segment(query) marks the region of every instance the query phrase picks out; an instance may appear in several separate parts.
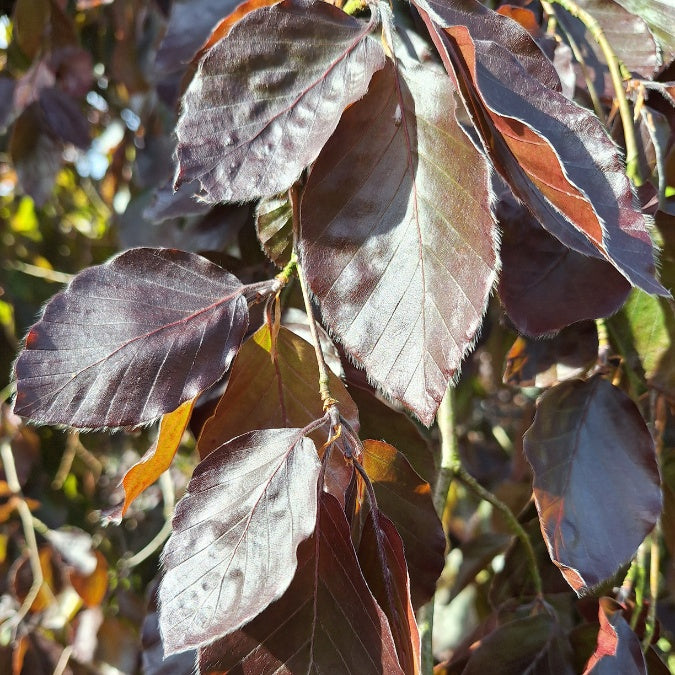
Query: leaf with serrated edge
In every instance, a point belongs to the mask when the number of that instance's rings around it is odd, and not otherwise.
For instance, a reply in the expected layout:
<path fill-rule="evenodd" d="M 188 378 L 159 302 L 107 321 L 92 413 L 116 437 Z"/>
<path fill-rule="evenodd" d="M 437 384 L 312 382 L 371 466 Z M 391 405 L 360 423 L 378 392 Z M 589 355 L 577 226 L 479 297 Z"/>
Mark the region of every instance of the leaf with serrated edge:
<path fill-rule="evenodd" d="M 176 185 L 198 178 L 209 201 L 243 201 L 274 195 L 288 188 L 314 159 L 336 126 L 344 109 L 365 94 L 372 74 L 383 66 L 385 58 L 381 45 L 370 34 L 378 17 L 374 10 L 370 23 L 360 22 L 330 4 L 308 0 L 285 0 L 279 4 L 250 12 L 233 27 L 229 34 L 210 49 L 200 63 L 198 70 L 183 99 L 183 111 L 176 130 L 178 136 Z"/>
<path fill-rule="evenodd" d="M 286 675 L 332 673 L 350 673 L 361 675 L 404 675 L 398 662 L 391 632 L 385 615 L 374 599 L 362 575 L 350 537 L 349 525 L 337 501 L 330 495 L 322 492 L 316 534 L 298 548 L 298 570 L 287 592 L 275 603 L 236 633 L 199 650 L 199 672 L 249 672 L 258 675 Z"/>
<path fill-rule="evenodd" d="M 508 33 L 522 33 L 524 41 L 530 39 L 519 25 L 502 17 L 492 25 L 496 31 L 485 36 L 486 24 L 497 15 L 473 0 L 458 0 L 450 5 L 432 0 L 417 0 L 416 4 L 450 74 L 460 82 L 463 95 L 473 108 L 487 149 L 494 145 L 494 136 L 507 147 L 499 152 L 516 159 L 521 168 L 521 180 L 529 181 L 567 220 L 567 228 L 539 216 L 541 224 L 567 245 L 575 247 L 575 240 L 581 232 L 593 248 L 616 267 L 633 284 L 651 293 L 669 294 L 654 277 L 653 249 L 645 218 L 634 204 L 635 200 L 618 151 L 600 122 L 591 112 L 569 100 L 533 75 L 506 45 Z M 529 204 L 528 197 L 497 157 L 495 165 L 518 196 Z M 541 68 L 549 68 L 546 58 L 540 54 Z"/>
<path fill-rule="evenodd" d="M 285 592 L 293 577 L 297 565 L 296 548 L 314 531 L 317 511 L 317 483 L 320 467 L 314 442 L 302 436 L 301 429 L 269 429 L 245 434 L 219 447 L 197 466 L 184 497 L 177 505 L 173 521 L 173 533 L 164 550 L 162 560 L 166 572 L 160 586 L 160 625 L 166 654 L 170 654 L 209 643 L 234 631 L 257 615 Z"/>
<path fill-rule="evenodd" d="M 524 436 L 524 451 L 534 473 L 534 495 L 542 532 L 552 560 L 560 569 L 566 580 L 579 595 L 612 575 L 633 556 L 639 545 L 657 521 L 661 511 L 661 492 L 653 439 L 636 406 L 626 394 L 599 376 L 586 381 L 575 380 L 558 385 L 544 394 L 540 400 L 533 424 Z"/>
<path fill-rule="evenodd" d="M 389 63 L 374 76 L 367 96 L 349 108 L 312 169 L 302 201 L 300 257 L 325 321 L 353 359 L 364 366 L 369 378 L 389 396 L 401 402 L 427 425 L 431 424 L 442 397 L 479 329 L 497 267 L 495 229 L 489 206 L 488 169 L 484 158 L 468 140 L 454 118 L 453 84 L 438 65 L 430 61 L 423 64 L 408 52 L 408 45 L 398 44 L 398 66 Z"/>
<path fill-rule="evenodd" d="M 147 453 L 125 473 L 122 483 L 125 493 L 125 497 L 120 516 L 124 516 L 129 506 L 139 494 L 158 479 L 162 473 L 168 469 L 179 446 L 181 439 L 189 421 L 196 399 L 192 399 L 185 402 L 174 411 L 163 416 L 161 421 L 157 439 Z"/>
<path fill-rule="evenodd" d="M 77 275 L 65 290 L 50 300 L 40 320 L 30 330 L 16 364 L 17 394 L 14 408 L 16 413 L 39 423 L 67 425 L 80 428 L 93 428 L 136 425 L 151 421 L 177 408 L 215 383 L 228 368 L 239 347 L 248 325 L 248 310 L 241 283 L 234 276 L 200 256 L 170 249 L 130 249 L 102 265 L 87 269 Z"/>

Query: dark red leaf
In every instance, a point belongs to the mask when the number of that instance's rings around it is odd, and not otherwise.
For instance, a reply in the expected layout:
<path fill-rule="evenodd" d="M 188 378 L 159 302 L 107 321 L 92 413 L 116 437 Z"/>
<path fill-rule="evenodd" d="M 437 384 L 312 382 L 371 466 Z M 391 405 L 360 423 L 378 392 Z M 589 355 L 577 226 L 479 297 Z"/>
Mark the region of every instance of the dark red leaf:
<path fill-rule="evenodd" d="M 55 87 L 47 87 L 40 92 L 39 103 L 42 110 L 47 127 L 53 135 L 66 143 L 70 143 L 80 148 L 88 148 L 90 141 L 89 122 L 83 113 L 79 104 L 71 97 Z"/>
<path fill-rule="evenodd" d="M 403 543 L 393 523 L 378 510 L 376 526 L 372 510 L 368 516 L 361 537 L 358 550 L 359 562 L 367 583 L 378 603 L 387 616 L 401 666 L 406 675 L 419 675 L 421 668 L 420 639 L 410 595 L 410 585 Z M 380 546 L 384 562 L 380 557 Z"/>
<path fill-rule="evenodd" d="M 165 653 L 170 654 L 210 643 L 234 631 L 255 617 L 287 590 L 296 570 L 296 549 L 314 530 L 317 517 L 317 483 L 320 467 L 314 442 L 302 436 L 301 429 L 268 429 L 247 433 L 219 447 L 197 466 L 184 497 L 177 505 L 173 521 L 173 533 L 164 550 L 163 561 L 166 572 L 160 584 L 160 623 Z"/>
<path fill-rule="evenodd" d="M 363 577 L 351 542 L 349 527 L 342 509 L 331 495 L 323 493 L 320 499 L 319 518 L 315 535 L 298 548 L 298 569 L 288 591 L 265 611 L 236 633 L 200 649 L 199 660 L 200 672 L 224 671 L 262 675 L 295 675 L 299 673 L 352 673 L 362 675 L 402 675 L 390 629 L 385 615 L 375 601 Z"/>
<path fill-rule="evenodd" d="M 559 80 L 551 81 L 551 65 L 542 53 L 534 56 L 531 37 L 518 24 L 498 15 L 474 0 L 460 0 L 451 4 L 420 0 L 416 3 L 449 72 L 456 80 L 479 133 L 498 170 L 514 192 L 536 216 L 543 226 L 566 245 L 588 255 L 602 255 L 634 284 L 651 293 L 668 294 L 655 278 L 653 252 L 645 218 L 634 205 L 634 196 L 617 149 L 600 122 L 592 113 L 559 94 Z"/>
<path fill-rule="evenodd" d="M 364 367 L 373 382 L 430 426 L 448 384 L 475 339 L 496 274 L 495 227 L 489 208 L 490 193 L 485 159 L 468 140 L 454 119 L 454 87 L 438 65 L 429 60 L 423 63 L 409 53 L 409 45 L 398 44 L 398 66 L 389 63 L 374 76 L 367 96 L 347 109 L 337 129 L 314 165 L 302 200 L 300 254 L 312 290 L 320 302 L 322 317 L 353 359 Z"/>
<path fill-rule="evenodd" d="M 556 619 L 543 612 L 529 617 L 508 622 L 498 628 L 479 642 L 462 673 L 466 675 L 484 675 L 491 672 L 497 672 L 501 675 L 553 675 L 573 675 L 569 645 L 562 634 L 562 630 Z"/>
<path fill-rule="evenodd" d="M 323 406 L 318 390 L 319 372 L 313 347 L 302 338 L 281 326 L 274 343 L 269 327 L 264 325 L 244 343 L 232 367 L 226 390 L 213 415 L 206 423 L 199 437 L 198 448 L 201 456 L 205 457 L 217 447 L 234 437 L 257 428 L 264 428 L 271 425 L 281 427 L 303 427 L 323 416 Z M 358 429 L 358 411 L 341 380 L 331 372 L 329 384 L 332 395 L 337 399 L 341 413 L 354 428 Z"/>
<path fill-rule="evenodd" d="M 630 283 L 611 265 L 605 261 L 583 255 L 565 246 L 541 227 L 532 215 L 512 198 L 504 197 L 499 203 L 497 215 L 502 231 L 501 257 L 502 265 L 498 288 L 500 298 L 508 315 L 520 332 L 528 335 L 541 336 L 582 320 L 608 316 L 618 310 L 624 303 L 630 291 Z"/>
<path fill-rule="evenodd" d="M 640 17 L 647 23 L 662 47 L 666 61 L 672 60 L 675 55 L 675 7 L 670 0 L 615 0 L 628 11 L 633 13 Z"/>
<path fill-rule="evenodd" d="M 534 422 L 524 437 L 524 450 L 534 472 L 534 495 L 543 535 L 551 557 L 573 589 L 580 594 L 614 574 L 620 566 L 629 561 L 648 532 L 652 529 L 661 511 L 659 476 L 652 437 L 635 404 L 619 389 L 597 375 L 588 381 L 577 380 L 561 384 L 546 392 L 540 400 Z"/>
<path fill-rule="evenodd" d="M 239 4 L 240 0 L 175 0 L 172 5 L 169 23 L 155 60 L 155 68 L 162 73 L 167 73 L 180 70 L 188 64 L 193 56 L 207 39 L 215 25 L 224 17 L 228 15 Z"/>
<path fill-rule="evenodd" d="M 278 4 L 251 12 L 235 25 L 227 37 L 217 43 L 207 52 L 183 99 L 183 111 L 176 130 L 178 138 L 178 168 L 176 185 L 198 178 L 209 201 L 243 201 L 274 195 L 290 187 L 304 168 L 314 160 L 336 126 L 344 109 L 365 94 L 372 74 L 384 65 L 384 53 L 378 41 L 369 36 L 377 20 L 376 11 L 369 23 L 358 21 L 330 4 L 308 0 L 285 0 Z"/>
<path fill-rule="evenodd" d="M 637 636 L 623 617 L 621 605 L 610 598 L 604 597 L 600 599 L 599 614 L 600 629 L 598 634 L 596 650 L 589 659 L 583 675 L 647 675 L 647 669 L 640 642 Z"/>
<path fill-rule="evenodd" d="M 152 420 L 194 397 L 217 381 L 229 366 L 246 331 L 248 320 L 247 302 L 242 293 L 243 287 L 234 276 L 199 256 L 170 249 L 141 249 L 129 250 L 104 264 L 82 271 L 66 289 L 49 302 L 41 319 L 28 333 L 24 349 L 16 363 L 17 393 L 14 411 L 39 423 L 64 424 L 77 427 L 129 426 Z"/>
<path fill-rule="evenodd" d="M 504 382 L 522 387 L 536 386 L 542 388 L 549 387 L 559 382 L 583 375 L 598 359 L 598 338 L 595 323 L 589 321 L 576 324 L 564 329 L 556 336 L 545 340 L 534 340 L 518 337 L 506 356 L 506 367 L 504 375 Z"/>
<path fill-rule="evenodd" d="M 403 540 L 411 583 L 411 593 L 413 605 L 416 609 L 428 601 L 435 592 L 436 582 L 443 569 L 445 558 L 445 536 L 432 502 L 430 486 L 413 471 L 403 455 L 392 446 L 380 441 L 366 440 L 364 444 L 363 465 L 374 487 L 379 507 L 394 523 Z"/>

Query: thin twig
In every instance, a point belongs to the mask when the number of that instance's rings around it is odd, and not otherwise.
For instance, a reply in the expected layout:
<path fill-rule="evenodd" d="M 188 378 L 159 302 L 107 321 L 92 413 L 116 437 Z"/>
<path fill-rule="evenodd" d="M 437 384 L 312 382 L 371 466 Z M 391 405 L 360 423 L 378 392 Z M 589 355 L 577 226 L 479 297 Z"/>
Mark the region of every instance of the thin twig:
<path fill-rule="evenodd" d="M 558 4 L 583 23 L 599 46 L 606 60 L 615 92 L 623 127 L 626 150 L 626 173 L 638 187 L 642 183 L 634 123 L 626 95 L 621 72 L 622 66 L 616 54 L 607 40 L 602 29 L 594 17 L 583 9 L 573 0 L 550 0 Z"/>
<path fill-rule="evenodd" d="M 455 469 L 454 474 L 457 479 L 482 499 L 494 506 L 505 518 L 510 529 L 517 536 L 524 548 L 527 555 L 531 576 L 537 597 L 543 597 L 543 585 L 531 539 L 509 507 L 492 493 L 486 489 L 462 467 L 458 465 Z"/>
<path fill-rule="evenodd" d="M 651 540 L 650 551 L 650 569 L 649 576 L 650 602 L 646 619 L 644 635 L 642 643 L 643 652 L 648 649 L 654 635 L 656 624 L 656 614 L 658 598 L 659 582 L 660 554 L 659 538 L 660 530 L 658 523 L 650 535 Z"/>
<path fill-rule="evenodd" d="M 297 270 L 308 320 L 311 335 L 316 357 L 319 374 L 319 392 L 325 410 L 336 403 L 331 395 L 329 387 L 329 373 L 322 350 L 314 315 L 304 270 L 301 264 L 297 263 Z"/>
<path fill-rule="evenodd" d="M 14 630 L 27 614 L 39 593 L 44 581 L 37 542 L 33 525 L 33 518 L 29 508 L 23 496 L 10 443 L 5 438 L 0 443 L 0 452 L 8 486 L 16 498 L 16 509 L 20 516 L 29 557 L 33 580 L 30 589 L 17 613 L 7 621 L 5 625 L 11 625 Z"/>
<path fill-rule="evenodd" d="M 69 645 L 64 648 L 54 669 L 53 675 L 62 675 L 65 671 L 73 651 L 73 645 Z"/>

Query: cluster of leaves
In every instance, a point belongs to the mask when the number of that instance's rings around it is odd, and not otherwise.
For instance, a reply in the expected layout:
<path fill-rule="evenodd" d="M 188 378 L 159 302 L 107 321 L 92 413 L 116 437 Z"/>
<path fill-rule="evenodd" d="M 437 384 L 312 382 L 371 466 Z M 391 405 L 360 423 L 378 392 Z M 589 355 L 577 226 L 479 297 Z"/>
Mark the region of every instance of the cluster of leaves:
<path fill-rule="evenodd" d="M 675 12 L 668 4 L 593 0 L 487 5 L 474 0 L 414 0 L 411 5 L 349 2 L 342 7 L 317 0 L 176 0 L 172 3 L 80 0 L 75 10 L 61 0 L 17 1 L 12 8 L 0 123 L 9 127 L 5 176 L 12 270 L 50 275 L 51 262 L 22 241 L 26 232 L 43 245 L 40 218 L 79 221 L 57 196 L 63 188 L 80 209 L 106 222 L 99 230 L 74 227 L 89 242 L 86 265 L 47 305 L 27 334 L 13 369 L 17 392 L 2 430 L 6 523 L 17 512 L 28 551 L 13 563 L 6 630 L 19 639 L 4 651 L 14 672 L 85 667 L 106 601 L 120 581 L 90 536 L 41 522 L 14 465 L 31 433 L 17 418 L 80 430 L 131 429 L 160 420 L 151 448 L 122 477 L 123 496 L 105 517 L 120 522 L 134 500 L 168 469 L 189 429 L 198 462 L 173 515 L 159 583 L 143 627 L 145 672 L 222 672 L 426 673 L 433 667 L 430 620 L 435 614 L 436 673 L 664 672 L 673 628 L 657 610 L 675 601 L 673 579 L 659 576 L 675 553 L 675 494 L 669 406 L 675 401 L 675 357 L 671 346 L 675 169 Z M 452 601 L 471 590 L 475 616 L 458 619 Z M 124 252 L 104 262 L 112 216 Z M 656 278 L 653 238 L 662 245 L 662 283 Z M 85 638 L 66 634 L 76 614 Z M 483 335 L 458 384 L 460 365 Z M 505 388 L 493 367 L 506 359 Z M 494 507 L 494 519 L 481 514 L 477 500 Z M 451 639 L 442 619 L 460 624 Z M 85 553 L 72 554 L 78 536 Z"/>

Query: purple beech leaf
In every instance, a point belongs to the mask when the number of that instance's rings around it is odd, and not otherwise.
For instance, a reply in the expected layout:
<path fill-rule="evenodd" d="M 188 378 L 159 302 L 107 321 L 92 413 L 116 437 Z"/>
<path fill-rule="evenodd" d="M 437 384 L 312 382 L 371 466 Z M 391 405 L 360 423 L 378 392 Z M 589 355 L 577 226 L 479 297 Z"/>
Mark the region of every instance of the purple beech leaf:
<path fill-rule="evenodd" d="M 417 0 L 416 4 L 451 76 L 457 81 L 486 148 L 493 158 L 496 167 L 517 196 L 524 201 L 544 226 L 567 246 L 589 255 L 589 246 L 610 262 L 633 284 L 648 292 L 664 295 L 669 294 L 655 278 L 653 251 L 646 220 L 639 210 L 617 148 L 595 115 L 571 101 L 531 72 L 533 68 L 508 47 L 524 30 L 514 22 L 491 22 L 492 12 L 473 0 L 457 0 L 451 4 L 430 0 Z M 536 191 L 548 204 L 548 217 L 536 201 Z M 540 54 L 542 69 L 547 71 L 550 67 L 545 56 Z M 580 246 L 579 234 L 587 240 Z M 486 35 L 487 25 L 494 29 Z"/>
<path fill-rule="evenodd" d="M 609 316 L 618 310 L 626 300 L 631 289 L 627 280 L 607 261 L 583 255 L 567 247 L 546 231 L 528 211 L 511 197 L 502 197 L 497 209 L 497 217 L 502 230 L 501 250 L 502 268 L 498 285 L 499 296 L 509 317 L 520 332 L 532 336 L 541 336 L 583 320 Z"/>
<path fill-rule="evenodd" d="M 325 492 L 320 495 L 319 515 L 315 535 L 298 547 L 298 568 L 289 588 L 282 597 L 240 630 L 199 650 L 199 673 L 224 672 L 263 675 L 315 675 L 333 673 L 361 675 L 403 675 L 404 671 L 399 664 L 391 631 L 386 617 L 371 593 L 360 569 L 351 540 L 349 526 L 344 513 L 335 498 Z"/>
<path fill-rule="evenodd" d="M 296 549 L 314 530 L 317 517 L 317 483 L 320 465 L 314 443 L 302 435 L 302 429 L 268 429 L 246 433 L 219 447 L 197 466 L 183 499 L 178 503 L 173 520 L 173 533 L 163 551 L 163 562 L 166 572 L 160 586 L 160 625 L 166 655 L 207 644 L 234 631 L 255 617 L 285 592 L 292 580 L 297 566 Z"/>
<path fill-rule="evenodd" d="M 497 259 L 494 221 L 489 209 L 490 193 L 486 160 L 468 140 L 454 118 L 454 87 L 440 66 L 430 61 L 421 63 L 399 41 L 396 67 L 391 61 L 374 76 L 367 96 L 347 109 L 339 125 L 311 171 L 301 204 L 300 256 L 325 321 L 353 359 L 364 367 L 371 381 L 418 416 L 423 423 L 430 426 L 445 390 L 475 339 L 496 274 Z"/>
<path fill-rule="evenodd" d="M 168 73 L 180 70 L 186 67 L 194 55 L 209 37 L 212 30 L 219 21 L 235 9 L 241 0 L 175 0 L 172 5 L 167 30 L 156 56 L 155 65 L 156 70 L 161 73 Z"/>
<path fill-rule="evenodd" d="M 616 0 L 616 2 L 627 10 L 643 19 L 649 26 L 664 52 L 664 59 L 667 63 L 675 57 L 675 6 L 671 0 Z"/>
<path fill-rule="evenodd" d="M 648 671 L 639 638 L 633 631 L 623 615 L 622 606 L 610 597 L 602 597 L 599 602 L 599 617 L 600 629 L 598 633 L 596 648 L 589 660 L 584 671 L 584 675 L 647 675 Z"/>
<path fill-rule="evenodd" d="M 609 577 L 631 558 L 660 515 L 662 501 L 653 439 L 636 406 L 626 394 L 598 375 L 587 381 L 575 380 L 558 385 L 544 394 L 538 404 L 534 422 L 524 437 L 524 451 L 534 473 L 534 496 L 543 536 L 551 558 L 572 588 L 580 595 Z"/>
<path fill-rule="evenodd" d="M 358 559 L 365 578 L 376 600 L 387 616 L 401 665 L 406 675 L 421 675 L 421 651 L 420 638 L 410 594 L 410 583 L 403 542 L 394 525 L 382 512 L 378 511 L 377 526 L 371 510 L 367 517 L 358 548 Z M 384 566 L 380 558 L 378 538 L 381 542 Z"/>
<path fill-rule="evenodd" d="M 138 248 L 127 251 L 101 265 L 87 269 L 77 275 L 67 288 L 49 301 L 40 320 L 31 328 L 15 367 L 17 381 L 16 412 L 38 423 L 67 425 L 79 428 L 131 426 L 151 421 L 193 398 L 216 382 L 228 368 L 238 349 L 248 326 L 248 309 L 243 286 L 236 277 L 200 256 L 171 249 Z"/>
<path fill-rule="evenodd" d="M 353 18 L 328 3 L 308 0 L 285 0 L 279 4 L 250 12 L 233 27 L 229 35 L 215 44 L 205 55 L 193 80 L 183 98 L 183 111 L 177 126 L 178 146 L 178 168 L 175 186 L 197 178 L 203 186 L 206 201 L 245 201 L 274 195 L 287 189 L 316 157 L 336 126 L 345 108 L 365 94 L 372 74 L 383 67 L 385 58 L 381 45 L 370 34 L 379 19 L 376 11 L 368 24 Z"/>

